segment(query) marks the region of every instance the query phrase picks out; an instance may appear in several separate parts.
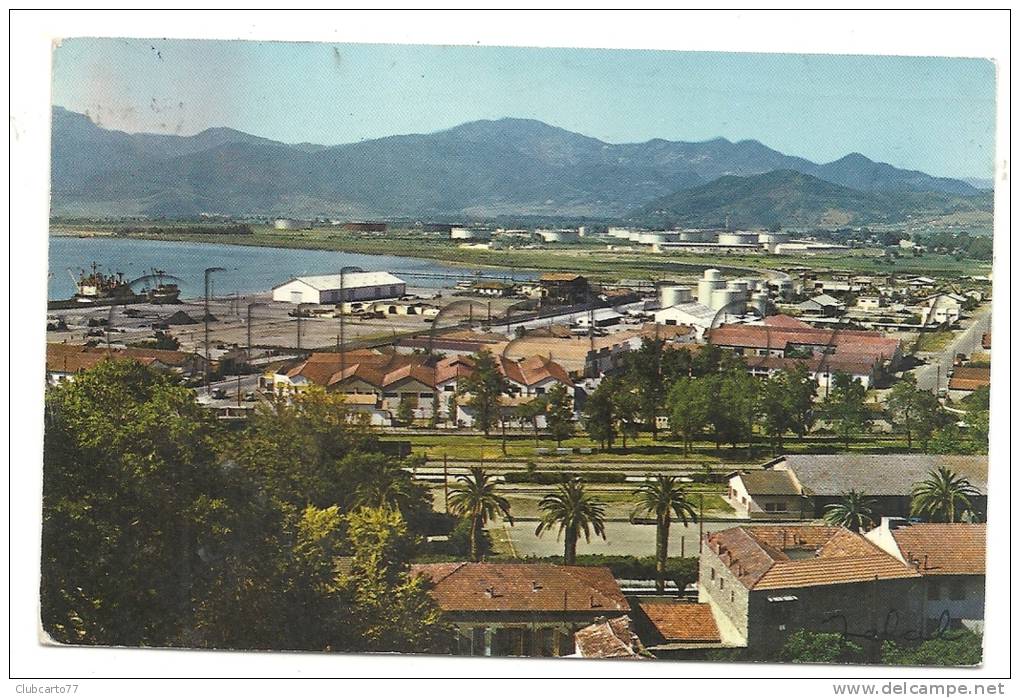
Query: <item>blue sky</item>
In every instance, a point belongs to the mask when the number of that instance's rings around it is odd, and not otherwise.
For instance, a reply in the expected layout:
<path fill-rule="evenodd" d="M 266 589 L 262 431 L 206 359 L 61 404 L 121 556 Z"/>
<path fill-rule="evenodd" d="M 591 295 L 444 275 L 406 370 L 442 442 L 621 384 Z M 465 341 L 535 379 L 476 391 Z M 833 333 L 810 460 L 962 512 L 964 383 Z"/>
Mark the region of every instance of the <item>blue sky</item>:
<path fill-rule="evenodd" d="M 756 139 L 785 153 L 825 163 L 855 151 L 881 161 L 942 176 L 992 177 L 994 156 L 995 72 L 992 62 L 976 59 L 712 53 L 640 51 L 118 39 L 67 39 L 54 53 L 53 104 L 88 113 L 103 126 L 124 130 L 193 134 L 212 126 L 227 126 L 280 141 L 336 144 L 397 134 L 431 132 L 472 120 L 509 116 L 533 118 L 612 143 L 655 139 L 701 141 L 720 136 L 733 140 Z"/>

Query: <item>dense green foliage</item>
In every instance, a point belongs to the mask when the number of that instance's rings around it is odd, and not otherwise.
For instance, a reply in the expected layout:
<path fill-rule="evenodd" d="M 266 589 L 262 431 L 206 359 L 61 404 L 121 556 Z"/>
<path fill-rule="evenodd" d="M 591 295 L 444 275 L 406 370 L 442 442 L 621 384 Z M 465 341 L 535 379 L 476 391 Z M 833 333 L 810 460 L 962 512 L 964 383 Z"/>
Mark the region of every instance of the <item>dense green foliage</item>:
<path fill-rule="evenodd" d="M 949 631 L 936 637 L 920 641 L 901 641 L 885 640 L 879 645 L 869 640 L 849 640 L 838 633 L 823 633 L 801 630 L 791 634 L 777 656 L 781 661 L 812 663 L 875 663 L 904 666 L 971 666 L 979 664 L 982 658 L 982 636 L 967 630 Z"/>
<path fill-rule="evenodd" d="M 420 536 L 432 519 L 428 490 L 414 483 L 397 462 L 374 452 L 377 443 L 336 398 L 314 391 L 263 410 L 240 432 L 225 432 L 175 379 L 130 361 L 108 361 L 47 392 L 44 470 L 42 600 L 42 625 L 55 640 L 73 644 L 175 646 L 365 651 L 443 651 L 448 648 L 445 630 L 423 580 L 410 578 L 407 567 Z"/>
<path fill-rule="evenodd" d="M 459 475 L 450 491 L 449 498 L 450 511 L 469 522 L 469 550 L 472 561 L 481 561 L 481 542 L 485 527 L 488 522 L 501 518 L 513 525 L 513 519 L 510 513 L 510 504 L 506 498 L 498 494 L 496 481 L 492 478 L 481 467 L 472 467 L 469 475 Z"/>
<path fill-rule="evenodd" d="M 864 650 L 860 645 L 850 641 L 838 633 L 822 633 L 799 630 L 790 635 L 780 651 L 780 659 L 787 662 L 810 663 L 861 663 L 864 659 Z"/>
<path fill-rule="evenodd" d="M 458 379 L 457 393 L 465 399 L 460 403 L 473 410 L 475 423 L 487 436 L 500 419 L 501 397 L 508 389 L 507 381 L 499 371 L 494 356 L 488 351 L 484 349 L 474 355 L 475 370 L 471 375 Z"/>
<path fill-rule="evenodd" d="M 982 636 L 966 630 L 948 631 L 942 636 L 916 643 L 896 643 L 888 640 L 882 644 L 881 659 L 883 664 L 910 666 L 974 666 L 982 661 Z"/>
<path fill-rule="evenodd" d="M 670 528 L 674 520 L 684 526 L 697 521 L 697 517 L 693 504 L 689 501 L 686 489 L 677 476 L 658 475 L 640 485 L 635 491 L 635 498 L 638 504 L 638 511 L 654 516 L 656 523 L 656 586 L 660 593 L 665 590 L 666 569 Z"/>

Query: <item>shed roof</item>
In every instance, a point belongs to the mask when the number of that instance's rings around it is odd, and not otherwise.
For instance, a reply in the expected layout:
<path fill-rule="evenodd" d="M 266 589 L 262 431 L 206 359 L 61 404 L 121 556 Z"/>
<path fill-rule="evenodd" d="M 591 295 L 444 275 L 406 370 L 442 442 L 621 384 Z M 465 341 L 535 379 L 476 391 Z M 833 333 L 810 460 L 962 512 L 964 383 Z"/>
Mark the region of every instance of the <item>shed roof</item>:
<path fill-rule="evenodd" d="M 807 494 L 819 496 L 840 496 L 852 489 L 873 496 L 909 496 L 914 485 L 924 480 L 932 470 L 938 467 L 946 467 L 967 479 L 982 495 L 987 493 L 987 456 L 933 455 L 921 454 L 871 455 L 838 454 L 834 455 L 786 455 L 765 466 L 777 470 L 790 469 Z"/>
<path fill-rule="evenodd" d="M 750 496 L 763 495 L 787 495 L 796 496 L 802 494 L 794 477 L 789 471 L 780 470 L 757 471 L 743 472 L 736 475 L 741 481 Z"/>
<path fill-rule="evenodd" d="M 282 284 L 274 286 L 274 290 L 294 281 L 300 281 L 318 291 L 340 290 L 341 286 L 346 289 L 384 285 L 395 285 L 404 284 L 405 282 L 389 272 L 381 271 L 375 272 L 352 272 L 344 274 L 320 275 L 295 277 Z"/>
<path fill-rule="evenodd" d="M 657 636 L 654 642 L 720 642 L 720 632 L 708 603 L 684 603 L 668 601 L 669 602 L 640 602 L 638 606 L 640 611 L 648 621 Z"/>

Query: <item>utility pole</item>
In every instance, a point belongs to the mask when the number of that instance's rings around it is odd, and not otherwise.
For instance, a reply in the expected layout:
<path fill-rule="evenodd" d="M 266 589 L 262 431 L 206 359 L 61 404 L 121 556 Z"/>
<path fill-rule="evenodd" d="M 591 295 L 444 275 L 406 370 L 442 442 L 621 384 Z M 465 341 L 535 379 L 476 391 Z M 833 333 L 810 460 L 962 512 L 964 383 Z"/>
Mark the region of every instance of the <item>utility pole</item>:
<path fill-rule="evenodd" d="M 704 497 L 703 493 L 699 493 L 699 513 L 698 517 L 699 523 L 699 556 L 703 551 L 703 540 L 704 536 L 703 534 L 704 518 L 703 514 L 704 510 Z"/>
<path fill-rule="evenodd" d="M 205 384 L 207 395 L 210 391 L 210 342 L 209 331 L 210 309 L 209 310 L 211 274 L 215 272 L 224 271 L 226 269 L 219 267 L 211 267 L 204 270 L 204 337 L 205 359 Z"/>
<path fill-rule="evenodd" d="M 246 353 L 246 358 L 250 365 L 252 350 L 252 308 L 260 306 L 264 306 L 266 303 L 256 302 L 247 304 L 247 311 L 246 332 L 247 336 Z"/>
<path fill-rule="evenodd" d="M 340 360 L 341 377 L 343 375 L 346 367 L 344 347 L 345 341 L 345 310 L 344 303 L 346 302 L 345 283 L 345 277 L 348 272 L 358 273 L 363 271 L 360 267 L 352 266 L 343 266 L 340 271 L 340 330 L 337 347 Z"/>
<path fill-rule="evenodd" d="M 443 458 L 443 468 L 444 478 L 443 482 L 444 492 L 444 503 L 445 513 L 449 515 L 448 488 L 448 460 L 447 453 L 444 451 Z"/>

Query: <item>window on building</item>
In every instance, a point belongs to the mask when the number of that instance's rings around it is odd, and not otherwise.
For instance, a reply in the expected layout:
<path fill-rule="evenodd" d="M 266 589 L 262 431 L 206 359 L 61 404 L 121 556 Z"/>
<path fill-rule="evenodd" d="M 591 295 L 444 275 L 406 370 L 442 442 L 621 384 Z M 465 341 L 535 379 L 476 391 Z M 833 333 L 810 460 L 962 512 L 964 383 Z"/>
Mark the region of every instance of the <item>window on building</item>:
<path fill-rule="evenodd" d="M 956 601 L 964 600 L 966 596 L 965 586 L 963 580 L 955 580 L 950 584 L 949 593 L 949 599 Z"/>
<path fill-rule="evenodd" d="M 930 600 L 938 600 L 941 596 L 940 584 L 938 580 L 930 579 L 928 583 L 927 594 L 927 598 Z"/>
<path fill-rule="evenodd" d="M 734 591 L 731 590 L 730 597 L 730 602 L 733 603 L 734 603 L 735 599 L 735 595 Z"/>
<path fill-rule="evenodd" d="M 724 589 L 725 583 L 725 582 L 724 578 L 720 576 L 719 581 L 719 586 L 720 590 Z"/>
<path fill-rule="evenodd" d="M 710 580 L 715 580 L 716 576 L 716 572 L 715 568 L 710 568 L 709 572 Z"/>

